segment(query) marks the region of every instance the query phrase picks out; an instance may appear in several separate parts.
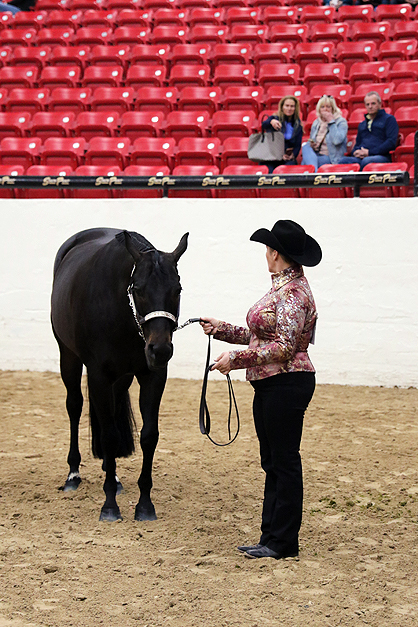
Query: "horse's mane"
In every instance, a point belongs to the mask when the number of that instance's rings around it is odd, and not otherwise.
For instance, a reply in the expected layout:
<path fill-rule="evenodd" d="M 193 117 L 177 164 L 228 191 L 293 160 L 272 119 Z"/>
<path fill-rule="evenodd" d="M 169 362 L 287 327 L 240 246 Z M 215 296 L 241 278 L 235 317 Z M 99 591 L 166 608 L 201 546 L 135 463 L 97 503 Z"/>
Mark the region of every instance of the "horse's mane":
<path fill-rule="evenodd" d="M 139 252 L 149 252 L 156 251 L 156 248 L 143 236 L 135 232 L 127 231 L 134 243 Z M 124 244 L 125 238 L 124 232 L 120 232 L 114 237 L 122 244 Z"/>

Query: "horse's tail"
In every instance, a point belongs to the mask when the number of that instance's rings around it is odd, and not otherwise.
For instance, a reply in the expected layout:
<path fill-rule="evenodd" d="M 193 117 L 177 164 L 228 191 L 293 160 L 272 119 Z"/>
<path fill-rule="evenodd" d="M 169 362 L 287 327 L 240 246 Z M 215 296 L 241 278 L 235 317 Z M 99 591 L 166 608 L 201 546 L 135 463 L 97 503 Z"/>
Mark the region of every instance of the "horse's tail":
<path fill-rule="evenodd" d="M 135 450 L 134 434 L 136 430 L 136 425 L 128 391 L 115 398 L 115 426 L 118 436 L 115 451 L 115 457 L 127 457 L 132 454 Z M 90 399 L 90 421 L 91 429 L 92 451 L 94 457 L 103 459 L 103 449 L 101 439 L 101 426 L 99 421 L 93 404 Z"/>

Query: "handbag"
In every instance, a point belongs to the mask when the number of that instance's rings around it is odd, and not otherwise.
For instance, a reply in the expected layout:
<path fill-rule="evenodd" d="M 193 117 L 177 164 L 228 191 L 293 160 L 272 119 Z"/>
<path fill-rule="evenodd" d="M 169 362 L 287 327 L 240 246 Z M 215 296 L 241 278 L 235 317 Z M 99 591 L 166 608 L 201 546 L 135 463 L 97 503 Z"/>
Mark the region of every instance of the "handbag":
<path fill-rule="evenodd" d="M 256 162 L 281 161 L 285 152 L 285 142 L 283 133 L 280 131 L 261 131 L 261 132 L 253 134 L 249 137 L 248 149 L 247 154 L 249 159 Z"/>

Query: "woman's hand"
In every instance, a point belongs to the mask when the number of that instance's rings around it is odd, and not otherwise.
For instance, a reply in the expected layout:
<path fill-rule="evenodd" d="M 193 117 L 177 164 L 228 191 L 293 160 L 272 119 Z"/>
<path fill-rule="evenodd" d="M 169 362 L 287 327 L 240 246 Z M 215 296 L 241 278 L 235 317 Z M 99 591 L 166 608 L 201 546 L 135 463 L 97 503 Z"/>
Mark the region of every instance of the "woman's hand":
<path fill-rule="evenodd" d="M 222 374 L 227 375 L 231 370 L 229 352 L 227 351 L 220 354 L 215 360 L 215 362 L 211 369 L 212 371 L 215 370 L 219 370 Z"/>
<path fill-rule="evenodd" d="M 205 316 L 200 318 L 200 325 L 202 326 L 203 330 L 206 335 L 214 335 L 216 332 L 220 321 L 214 318 L 209 317 Z"/>
<path fill-rule="evenodd" d="M 285 153 L 283 156 L 283 160 L 286 161 L 294 160 L 295 157 L 294 157 L 293 153 L 289 154 Z"/>
<path fill-rule="evenodd" d="M 274 130 L 278 131 L 281 130 L 282 126 L 279 120 L 273 119 L 272 119 L 270 123 Z"/>
<path fill-rule="evenodd" d="M 324 122 L 330 123 L 330 122 L 334 120 L 334 116 L 332 112 L 330 111 L 322 111 L 321 116 Z"/>

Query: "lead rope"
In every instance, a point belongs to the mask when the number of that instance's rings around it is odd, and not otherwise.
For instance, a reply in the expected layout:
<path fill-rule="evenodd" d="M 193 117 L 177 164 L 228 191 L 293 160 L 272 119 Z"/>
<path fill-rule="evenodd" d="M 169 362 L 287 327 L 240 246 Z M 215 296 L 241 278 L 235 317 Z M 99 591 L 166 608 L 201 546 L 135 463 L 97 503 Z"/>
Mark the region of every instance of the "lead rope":
<path fill-rule="evenodd" d="M 231 380 L 228 373 L 226 376 L 228 387 L 229 400 L 228 423 L 228 442 L 223 443 L 219 443 L 212 439 L 210 435 L 211 422 L 209 410 L 206 399 L 208 377 L 213 364 L 210 364 L 211 348 L 211 336 L 208 334 L 208 345 L 206 362 L 203 380 L 199 412 L 199 425 L 201 433 L 207 436 L 210 441 L 217 446 L 223 447 L 233 443 L 239 434 L 240 426 L 239 412 Z M 237 429 L 235 435 L 231 438 L 231 424 L 232 408 L 234 405 L 237 423 Z"/>

